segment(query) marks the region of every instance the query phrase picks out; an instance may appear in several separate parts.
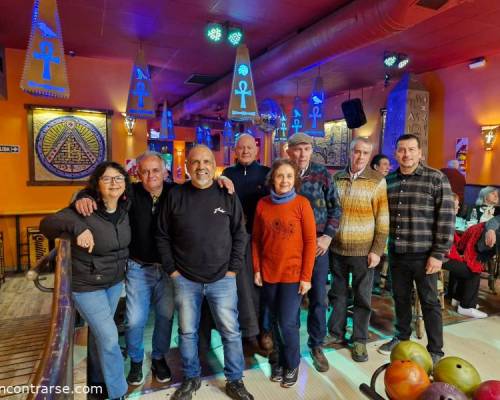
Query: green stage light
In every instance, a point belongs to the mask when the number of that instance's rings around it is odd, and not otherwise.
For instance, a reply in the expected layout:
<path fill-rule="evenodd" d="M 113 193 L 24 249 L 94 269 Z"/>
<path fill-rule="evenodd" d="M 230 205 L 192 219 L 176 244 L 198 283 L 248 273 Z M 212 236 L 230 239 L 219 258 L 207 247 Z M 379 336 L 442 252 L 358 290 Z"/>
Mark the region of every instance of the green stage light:
<path fill-rule="evenodd" d="M 233 46 L 238 46 L 242 43 L 244 35 L 242 29 L 237 27 L 232 27 L 228 29 L 228 33 L 227 38 L 228 42 Z"/>
<path fill-rule="evenodd" d="M 224 29 L 222 25 L 218 23 L 208 23 L 205 29 L 205 35 L 207 39 L 208 40 L 215 43 L 220 43 L 223 38 Z"/>

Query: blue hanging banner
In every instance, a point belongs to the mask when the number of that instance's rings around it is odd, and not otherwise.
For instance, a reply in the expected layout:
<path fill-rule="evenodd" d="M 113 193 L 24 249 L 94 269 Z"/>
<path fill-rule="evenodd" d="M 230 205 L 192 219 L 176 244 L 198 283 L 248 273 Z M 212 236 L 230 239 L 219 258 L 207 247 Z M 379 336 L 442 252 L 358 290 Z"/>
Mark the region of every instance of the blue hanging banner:
<path fill-rule="evenodd" d="M 247 46 L 243 44 L 238 46 L 234 68 L 232 85 L 228 110 L 228 119 L 239 121 L 255 121 L 258 117 L 258 113 L 255 93 L 251 69 L 249 53 Z"/>
<path fill-rule="evenodd" d="M 151 79 L 148 63 L 147 65 L 143 52 L 141 48 L 138 53 L 132 70 L 131 81 L 128 98 L 126 114 L 135 118 L 144 119 L 155 118 L 155 112 L 152 94 Z"/>
<path fill-rule="evenodd" d="M 302 131 L 304 122 L 303 121 L 303 113 L 300 99 L 297 95 L 294 100 L 294 105 L 291 112 L 288 134 L 290 136 L 300 131 Z"/>
<path fill-rule="evenodd" d="M 309 102 L 308 117 L 307 126 L 305 131 L 308 135 L 316 137 L 324 137 L 324 102 L 325 94 L 323 88 L 323 81 L 321 77 L 316 77 L 314 83 Z"/>
<path fill-rule="evenodd" d="M 224 125 L 223 136 L 224 146 L 228 146 L 232 147 L 235 143 L 234 138 L 234 134 L 232 124 L 230 120 L 226 120 Z"/>
<path fill-rule="evenodd" d="M 67 76 L 60 21 L 56 0 L 35 0 L 32 12 L 32 22 L 28 48 L 26 54 L 22 78 L 20 84 L 21 89 L 31 94 L 36 95 L 65 98 L 69 98 L 70 93 Z"/>
<path fill-rule="evenodd" d="M 207 147 L 211 149 L 213 149 L 213 141 L 211 133 L 211 128 L 208 126 L 204 126 L 204 142 Z"/>
<path fill-rule="evenodd" d="M 204 128 L 200 125 L 196 127 L 196 143 L 199 144 L 204 144 L 205 135 Z"/>
<path fill-rule="evenodd" d="M 171 140 L 175 139 L 174 126 L 172 112 L 168 108 L 166 99 L 163 104 L 163 107 L 161 119 L 160 137 L 165 139 Z"/>

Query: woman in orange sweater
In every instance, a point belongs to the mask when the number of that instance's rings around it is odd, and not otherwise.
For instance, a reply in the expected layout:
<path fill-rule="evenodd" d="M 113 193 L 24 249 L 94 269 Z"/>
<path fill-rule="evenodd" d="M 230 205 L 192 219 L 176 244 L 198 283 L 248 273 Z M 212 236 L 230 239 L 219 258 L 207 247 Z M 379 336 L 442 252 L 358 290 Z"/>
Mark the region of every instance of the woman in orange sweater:
<path fill-rule="evenodd" d="M 261 199 L 257 205 L 252 236 L 253 240 L 252 249 L 254 268 L 254 281 L 257 286 L 262 286 L 261 299 L 270 309 L 274 322 L 274 337 L 279 350 L 278 363 L 271 364 L 271 381 L 281 382 L 282 387 L 291 387 L 297 382 L 300 359 L 299 332 L 300 322 L 299 318 L 301 298 L 311 288 L 311 279 L 316 250 L 316 231 L 314 215 L 308 199 L 295 192 L 301 186 L 296 164 L 287 159 L 278 159 L 273 163 L 267 182 L 271 189 L 271 195 Z"/>

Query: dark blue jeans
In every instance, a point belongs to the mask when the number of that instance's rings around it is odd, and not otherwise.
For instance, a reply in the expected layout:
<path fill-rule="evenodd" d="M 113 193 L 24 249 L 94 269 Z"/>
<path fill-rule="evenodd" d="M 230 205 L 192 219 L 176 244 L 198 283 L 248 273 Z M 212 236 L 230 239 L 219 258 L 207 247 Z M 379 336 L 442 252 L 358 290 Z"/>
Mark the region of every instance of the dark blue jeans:
<path fill-rule="evenodd" d="M 322 345 L 326 334 L 326 320 L 327 300 L 326 296 L 327 288 L 326 286 L 329 269 L 329 257 L 328 252 L 323 255 L 316 257 L 311 283 L 311 288 L 307 295 L 309 299 L 309 306 L 307 320 L 307 329 L 309 336 L 308 345 L 311 349 Z"/>
<path fill-rule="evenodd" d="M 347 305 L 349 281 L 349 274 L 352 273 L 352 288 L 354 297 L 353 310 L 353 326 L 352 341 L 362 343 L 366 343 L 368 339 L 368 329 L 371 312 L 371 294 L 373 283 L 373 279 L 374 269 L 368 268 L 367 256 L 344 256 L 333 253 L 333 260 L 332 270 L 333 278 L 332 284 L 333 302 L 333 311 L 330 317 L 329 324 L 329 329 L 331 333 L 338 337 L 344 338 L 346 331 Z"/>
<path fill-rule="evenodd" d="M 273 331 L 274 339 L 277 344 L 279 353 L 279 364 L 285 368 L 292 369 L 298 367 L 300 360 L 300 332 L 299 334 L 300 322 L 299 315 L 302 296 L 298 294 L 299 283 L 268 283 L 264 282 L 263 285 L 261 295 L 264 302 L 269 305 L 272 320 L 277 322 L 273 324 Z"/>

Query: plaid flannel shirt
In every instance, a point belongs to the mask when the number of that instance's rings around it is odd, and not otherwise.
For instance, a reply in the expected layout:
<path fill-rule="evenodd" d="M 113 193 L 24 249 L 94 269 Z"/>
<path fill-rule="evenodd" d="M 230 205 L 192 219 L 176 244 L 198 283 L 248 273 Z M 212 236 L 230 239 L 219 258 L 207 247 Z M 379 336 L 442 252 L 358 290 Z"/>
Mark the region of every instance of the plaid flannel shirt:
<path fill-rule="evenodd" d="M 389 206 L 390 223 L 389 244 L 389 252 L 399 254 L 409 253 L 414 254 L 421 254 L 425 253 L 440 260 L 444 258 L 452 245 L 455 220 L 454 204 L 450 184 L 447 178 L 441 171 L 420 164 L 411 175 L 402 175 L 400 168 L 386 177 Z"/>

